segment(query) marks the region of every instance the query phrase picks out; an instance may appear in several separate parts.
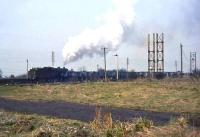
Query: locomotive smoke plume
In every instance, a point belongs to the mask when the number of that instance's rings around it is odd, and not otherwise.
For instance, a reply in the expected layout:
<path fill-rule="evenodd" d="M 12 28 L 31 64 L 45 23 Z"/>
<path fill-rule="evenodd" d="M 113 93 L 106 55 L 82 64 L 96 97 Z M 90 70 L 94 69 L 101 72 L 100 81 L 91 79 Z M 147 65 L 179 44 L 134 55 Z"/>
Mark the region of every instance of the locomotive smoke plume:
<path fill-rule="evenodd" d="M 99 17 L 99 22 L 100 20 L 102 25 L 94 29 L 88 28 L 87 28 L 78 35 L 73 37 L 69 37 L 65 46 L 63 50 L 63 56 L 65 60 L 65 64 L 76 61 L 84 56 L 88 56 L 91 57 L 95 54 L 97 54 L 101 55 L 102 53 L 101 49 L 102 47 L 106 47 L 110 49 L 117 49 L 122 42 L 125 34 L 125 30 L 130 27 L 133 23 L 134 19 L 134 13 L 133 4 L 136 2 L 133 0 L 113 0 L 113 9 L 105 14 Z"/>
<path fill-rule="evenodd" d="M 117 48 L 121 45 L 133 45 L 137 46 L 143 45 L 147 45 L 146 41 L 147 39 L 146 37 L 148 33 L 165 33 L 166 43 L 168 50 L 174 50 L 173 46 L 179 44 L 180 42 L 190 47 L 194 50 L 199 51 L 200 47 L 195 46 L 200 43 L 199 37 L 200 33 L 200 9 L 198 6 L 199 0 L 170 0 L 166 1 L 156 0 L 112 0 L 113 4 L 113 8 L 109 11 L 103 15 L 98 17 L 101 25 L 95 29 L 87 28 L 78 35 L 73 37 L 69 37 L 64 47 L 63 52 L 63 56 L 66 64 L 80 59 L 85 56 L 91 57 L 95 54 L 101 55 L 103 54 L 102 47 L 106 47 L 112 50 Z M 137 1 L 137 5 L 135 4 Z"/>

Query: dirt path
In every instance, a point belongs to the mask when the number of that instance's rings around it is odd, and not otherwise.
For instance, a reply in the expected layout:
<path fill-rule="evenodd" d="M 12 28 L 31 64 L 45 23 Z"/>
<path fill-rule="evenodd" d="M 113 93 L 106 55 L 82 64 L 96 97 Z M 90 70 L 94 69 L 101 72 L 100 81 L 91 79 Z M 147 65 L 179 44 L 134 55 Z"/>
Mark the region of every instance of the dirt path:
<path fill-rule="evenodd" d="M 93 119 L 96 106 L 88 105 L 84 104 L 70 103 L 58 101 L 44 102 L 40 102 L 22 101 L 0 98 L 0 108 L 10 111 L 20 112 L 24 113 L 33 114 L 45 115 L 50 116 L 54 116 L 59 118 L 63 118 L 76 120 L 85 121 L 87 122 L 92 120 Z M 133 110 L 129 109 L 113 108 L 102 107 L 102 113 L 106 112 L 108 111 L 112 113 L 112 116 L 114 120 L 126 121 L 135 118 L 140 117 L 144 117 L 153 121 L 155 124 L 160 125 L 167 124 L 170 120 L 172 117 L 176 117 L 180 115 L 173 113 L 164 113 L 145 111 Z"/>

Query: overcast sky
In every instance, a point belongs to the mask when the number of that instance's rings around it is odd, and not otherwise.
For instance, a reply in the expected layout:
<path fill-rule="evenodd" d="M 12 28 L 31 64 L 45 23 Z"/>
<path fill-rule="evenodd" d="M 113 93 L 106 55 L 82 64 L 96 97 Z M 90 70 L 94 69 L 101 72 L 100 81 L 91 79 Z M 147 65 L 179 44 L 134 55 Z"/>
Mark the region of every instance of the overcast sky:
<path fill-rule="evenodd" d="M 104 14 L 113 8 L 112 0 L 0 0 L 0 68 L 3 72 L 3 74 L 8 76 L 12 74 L 18 75 L 26 72 L 26 59 L 29 59 L 30 64 L 30 68 L 37 67 L 51 66 L 51 51 L 55 51 L 55 61 L 56 66 L 63 67 L 64 57 L 63 59 L 62 52 L 64 47 L 67 42 L 69 37 L 73 37 L 80 34 L 85 28 L 97 28 L 102 24 L 98 20 L 99 16 Z M 156 32 L 165 34 L 165 71 L 174 71 L 175 69 L 174 63 L 176 59 L 180 63 L 180 50 L 179 46 L 181 42 L 184 47 L 184 71 L 189 71 L 189 51 L 196 51 L 198 54 L 198 66 L 199 68 L 200 52 L 200 14 L 199 1 L 197 0 L 143 0 L 138 0 L 133 6 L 134 14 L 135 15 L 133 25 L 128 36 L 128 41 L 121 43 L 117 51 L 110 51 L 107 56 L 108 69 L 115 69 L 115 59 L 113 55 L 118 52 L 119 56 L 120 68 L 126 68 L 126 58 L 129 57 L 130 61 L 130 69 L 133 69 L 137 71 L 147 71 L 147 34 L 150 33 Z M 72 68 L 76 70 L 84 66 L 88 70 L 96 70 L 97 63 L 101 67 L 103 67 L 103 57 L 100 55 L 95 55 L 92 58 L 84 55 L 81 59 L 65 65 L 70 69 Z"/>

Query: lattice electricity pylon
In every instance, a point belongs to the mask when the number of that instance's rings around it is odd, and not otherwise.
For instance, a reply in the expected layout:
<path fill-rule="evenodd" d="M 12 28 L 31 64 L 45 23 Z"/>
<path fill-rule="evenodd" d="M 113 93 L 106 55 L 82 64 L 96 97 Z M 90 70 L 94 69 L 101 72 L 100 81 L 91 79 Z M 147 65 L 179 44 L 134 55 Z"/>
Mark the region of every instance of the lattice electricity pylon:
<path fill-rule="evenodd" d="M 156 62 L 155 55 L 155 34 L 153 34 L 153 44 L 151 44 L 151 38 L 149 33 L 148 36 L 148 72 L 151 73 L 155 72 L 156 70 L 155 66 L 156 68 L 156 66 L 155 62 L 156 64 L 155 60 Z"/>
<path fill-rule="evenodd" d="M 196 65 L 196 52 L 190 52 L 190 73 L 196 72 L 196 68 L 197 70 Z"/>
<path fill-rule="evenodd" d="M 164 72 L 164 35 L 163 33 L 160 35 L 153 33 L 153 38 L 151 42 L 151 40 L 150 33 L 148 36 L 148 68 L 149 76 L 150 76 L 154 77 L 154 72 Z"/>
<path fill-rule="evenodd" d="M 156 53 L 157 57 L 156 55 L 157 62 L 156 60 L 157 66 L 157 72 L 164 72 L 164 34 L 163 33 L 160 35 L 156 34 L 156 46 L 157 50 Z"/>

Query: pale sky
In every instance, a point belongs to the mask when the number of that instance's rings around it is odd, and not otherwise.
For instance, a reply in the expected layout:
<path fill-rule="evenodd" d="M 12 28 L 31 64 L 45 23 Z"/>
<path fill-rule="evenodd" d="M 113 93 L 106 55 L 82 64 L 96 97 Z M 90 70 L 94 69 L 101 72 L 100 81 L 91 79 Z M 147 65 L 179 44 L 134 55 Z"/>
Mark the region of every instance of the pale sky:
<path fill-rule="evenodd" d="M 95 28 L 101 25 L 97 18 L 98 16 L 103 14 L 113 8 L 112 0 L 0 0 L 0 68 L 6 76 L 13 74 L 18 75 L 26 72 L 26 59 L 29 59 L 30 64 L 29 68 L 38 67 L 51 66 L 51 51 L 55 51 L 55 60 L 56 67 L 58 66 L 63 67 L 64 58 L 62 56 L 62 50 L 69 37 L 76 36 L 86 28 Z M 129 57 L 130 61 L 130 69 L 133 69 L 137 71 L 147 71 L 147 34 L 155 32 L 161 33 L 162 31 L 165 35 L 165 71 L 175 71 L 174 61 L 176 60 L 180 63 L 180 51 L 179 44 L 182 43 L 184 47 L 184 71 L 189 71 L 189 51 L 197 51 L 198 68 L 200 65 L 200 15 L 199 0 L 138 0 L 134 7 L 135 18 L 132 30 L 130 30 L 129 41 L 121 44 L 121 45 L 117 51 L 110 51 L 107 56 L 108 69 L 115 69 L 116 65 L 114 56 L 115 52 L 119 54 L 120 68 L 126 68 L 126 58 Z M 96 55 L 91 58 L 89 57 L 85 57 L 75 62 L 66 65 L 67 68 L 77 70 L 83 66 L 88 70 L 96 70 L 97 63 L 103 68 L 103 56 Z"/>

